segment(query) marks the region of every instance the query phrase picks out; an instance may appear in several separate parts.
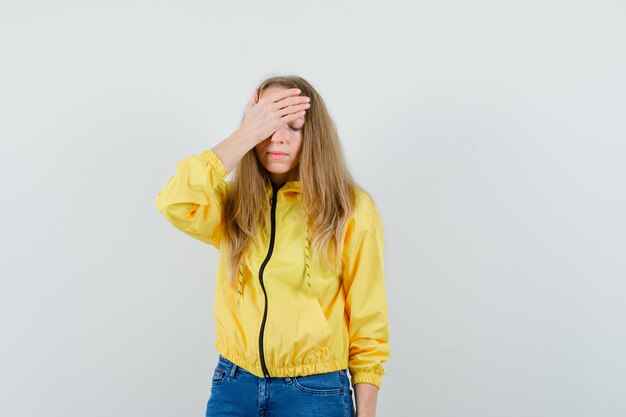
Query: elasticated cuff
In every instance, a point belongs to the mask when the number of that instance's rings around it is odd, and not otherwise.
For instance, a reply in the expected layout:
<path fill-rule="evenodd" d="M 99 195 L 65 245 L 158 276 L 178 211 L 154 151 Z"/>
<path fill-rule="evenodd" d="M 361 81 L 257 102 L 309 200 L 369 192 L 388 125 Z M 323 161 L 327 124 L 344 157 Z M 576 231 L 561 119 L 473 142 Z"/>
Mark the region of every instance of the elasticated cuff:
<path fill-rule="evenodd" d="M 375 385 L 380 391 L 382 381 L 382 375 L 372 372 L 367 372 L 361 371 L 363 372 L 358 372 L 354 374 L 351 374 L 351 382 L 353 386 L 358 383 L 367 383 Z"/>
<path fill-rule="evenodd" d="M 219 180 L 222 180 L 228 176 L 228 172 L 225 166 L 219 157 L 213 151 L 209 149 L 202 152 L 200 156 L 207 167 L 217 176 Z"/>

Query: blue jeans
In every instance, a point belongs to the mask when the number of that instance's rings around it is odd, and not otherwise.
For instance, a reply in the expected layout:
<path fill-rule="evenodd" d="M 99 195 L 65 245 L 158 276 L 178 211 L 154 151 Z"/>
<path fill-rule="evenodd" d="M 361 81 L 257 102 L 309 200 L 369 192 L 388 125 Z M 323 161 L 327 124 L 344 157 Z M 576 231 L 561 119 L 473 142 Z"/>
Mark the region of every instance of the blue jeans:
<path fill-rule="evenodd" d="M 332 372 L 304 376 L 259 378 L 220 355 L 213 375 L 211 392 L 206 411 L 206 417 L 302 417 L 356 417 L 355 408 L 352 396 L 353 392 L 345 369 Z"/>

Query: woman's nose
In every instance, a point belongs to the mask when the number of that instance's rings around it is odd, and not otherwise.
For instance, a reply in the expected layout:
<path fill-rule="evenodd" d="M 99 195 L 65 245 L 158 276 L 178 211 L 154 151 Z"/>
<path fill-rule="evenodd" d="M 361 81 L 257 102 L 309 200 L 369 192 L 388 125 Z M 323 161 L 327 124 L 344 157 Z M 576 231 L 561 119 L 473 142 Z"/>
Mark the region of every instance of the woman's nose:
<path fill-rule="evenodd" d="M 274 142 L 284 142 L 285 135 L 282 128 L 279 128 L 279 129 L 275 131 L 271 137 L 271 141 Z"/>

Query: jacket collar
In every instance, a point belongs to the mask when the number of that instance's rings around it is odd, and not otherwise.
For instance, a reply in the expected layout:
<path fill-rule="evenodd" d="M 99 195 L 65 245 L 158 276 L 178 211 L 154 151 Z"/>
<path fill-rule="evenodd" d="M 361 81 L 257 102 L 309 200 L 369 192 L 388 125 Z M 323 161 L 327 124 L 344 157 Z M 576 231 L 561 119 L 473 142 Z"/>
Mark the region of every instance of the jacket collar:
<path fill-rule="evenodd" d="M 301 199 L 301 180 L 293 180 L 284 182 L 278 189 L 278 197 L 284 196 L 290 199 Z M 272 197 L 273 190 L 272 183 L 269 181 L 266 185 L 267 194 L 268 198 Z"/>

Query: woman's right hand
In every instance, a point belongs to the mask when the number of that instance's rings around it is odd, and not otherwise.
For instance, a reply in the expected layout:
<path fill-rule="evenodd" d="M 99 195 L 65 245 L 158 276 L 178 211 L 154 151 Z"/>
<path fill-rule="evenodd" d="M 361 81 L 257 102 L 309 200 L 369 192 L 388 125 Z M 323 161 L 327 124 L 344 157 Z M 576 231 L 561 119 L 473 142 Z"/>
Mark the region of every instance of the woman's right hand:
<path fill-rule="evenodd" d="M 240 129 L 255 138 L 255 143 L 258 143 L 266 139 L 282 126 L 304 115 L 306 109 L 310 107 L 310 98 L 306 96 L 300 96 L 300 90 L 296 88 L 282 89 L 266 93 L 259 101 L 258 96 L 258 87 L 253 93 L 246 107 L 244 118 L 241 124 Z"/>

